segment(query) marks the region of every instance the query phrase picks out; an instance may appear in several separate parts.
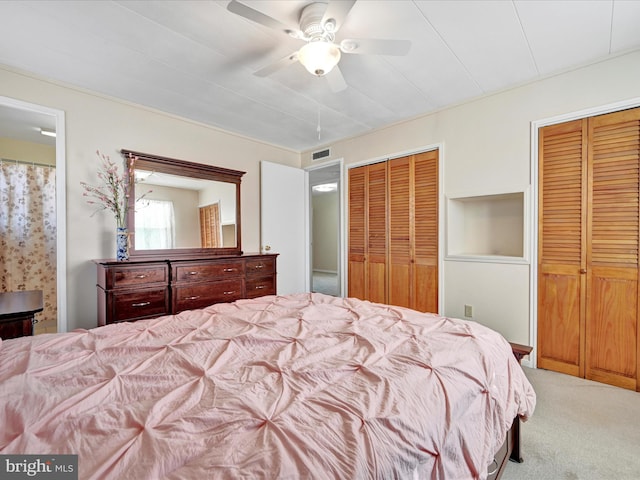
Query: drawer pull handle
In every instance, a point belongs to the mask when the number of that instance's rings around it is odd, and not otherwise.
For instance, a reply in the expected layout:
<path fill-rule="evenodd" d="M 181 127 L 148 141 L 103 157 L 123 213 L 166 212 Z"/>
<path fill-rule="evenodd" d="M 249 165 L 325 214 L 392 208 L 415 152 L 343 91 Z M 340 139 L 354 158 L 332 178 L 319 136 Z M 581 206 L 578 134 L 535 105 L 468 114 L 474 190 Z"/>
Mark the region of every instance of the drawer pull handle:
<path fill-rule="evenodd" d="M 143 307 L 151 304 L 152 303 L 148 301 L 146 302 L 134 303 L 130 306 L 135 307 Z"/>
<path fill-rule="evenodd" d="M 188 272 L 188 275 L 197 275 L 198 273 L 198 271 L 192 271 Z"/>
<path fill-rule="evenodd" d="M 231 295 L 235 293 L 235 291 L 226 291 L 222 293 L 225 295 Z"/>
<path fill-rule="evenodd" d="M 226 272 L 233 272 L 237 270 L 234 268 L 224 268 L 223 271 Z"/>
<path fill-rule="evenodd" d="M 263 289 L 267 287 L 264 285 L 259 285 L 255 287 L 256 290 Z"/>
<path fill-rule="evenodd" d="M 261 269 L 264 268 L 264 265 L 260 264 L 258 265 L 257 265 L 253 268 L 257 269 Z"/>
<path fill-rule="evenodd" d="M 185 300 L 195 300 L 201 297 L 199 296 L 191 296 L 189 297 L 185 297 Z"/>
<path fill-rule="evenodd" d="M 142 279 L 146 278 L 148 276 L 145 274 L 138 274 L 140 275 L 136 275 L 135 278 Z"/>

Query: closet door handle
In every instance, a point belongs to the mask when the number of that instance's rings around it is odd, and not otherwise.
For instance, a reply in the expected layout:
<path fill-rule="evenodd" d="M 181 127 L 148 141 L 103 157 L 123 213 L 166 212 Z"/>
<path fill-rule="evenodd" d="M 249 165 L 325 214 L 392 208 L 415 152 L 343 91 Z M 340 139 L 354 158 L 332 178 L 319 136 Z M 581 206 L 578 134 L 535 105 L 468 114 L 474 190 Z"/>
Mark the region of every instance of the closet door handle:
<path fill-rule="evenodd" d="M 580 274 L 586 274 L 587 272 L 587 270 L 585 269 L 580 269 Z"/>

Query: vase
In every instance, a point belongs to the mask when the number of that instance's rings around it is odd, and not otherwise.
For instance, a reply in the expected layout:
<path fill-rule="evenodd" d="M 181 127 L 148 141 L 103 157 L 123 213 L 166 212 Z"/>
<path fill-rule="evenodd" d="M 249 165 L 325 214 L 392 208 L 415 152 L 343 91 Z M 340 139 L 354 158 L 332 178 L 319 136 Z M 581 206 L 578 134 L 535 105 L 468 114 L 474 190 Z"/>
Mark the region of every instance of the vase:
<path fill-rule="evenodd" d="M 116 244 L 117 251 L 116 255 L 117 261 L 127 261 L 129 258 L 129 235 L 126 227 L 117 227 Z"/>

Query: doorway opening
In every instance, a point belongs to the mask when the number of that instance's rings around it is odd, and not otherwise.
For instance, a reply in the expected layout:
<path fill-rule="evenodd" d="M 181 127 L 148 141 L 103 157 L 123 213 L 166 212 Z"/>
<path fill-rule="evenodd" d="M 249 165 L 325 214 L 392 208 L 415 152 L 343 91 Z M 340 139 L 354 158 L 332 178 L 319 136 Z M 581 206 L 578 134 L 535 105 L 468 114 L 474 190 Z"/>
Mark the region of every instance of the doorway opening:
<path fill-rule="evenodd" d="M 342 164 L 341 161 L 309 170 L 309 207 L 310 253 L 309 257 L 311 278 L 310 279 L 311 291 L 336 296 L 342 296 L 343 287 L 342 276 L 342 221 L 341 217 L 342 207 Z"/>
<path fill-rule="evenodd" d="M 20 220 L 12 223 L 13 232 L 20 232 L 8 239 L 9 254 L 13 259 L 23 254 L 28 261 L 12 264 L 10 273 L 3 273 L 4 283 L 2 291 L 42 290 L 45 310 L 35 320 L 34 333 L 67 332 L 66 292 L 65 151 L 64 111 L 0 96 L 0 158 L 4 158 L 5 170 L 5 190 L 16 196 L 23 189 L 18 202 L 29 206 L 25 213 L 19 213 Z M 3 219 L 3 228 L 8 226 L 10 216 L 14 219 L 22 207 L 19 205 L 10 212 L 6 208 L 0 215 Z M 46 230 L 46 234 L 34 235 L 24 226 L 46 218 L 37 232 Z M 46 207 L 46 215 L 39 215 L 41 204 Z M 21 177 L 18 183 L 7 179 Z M 17 172 L 18 176 L 8 176 Z"/>

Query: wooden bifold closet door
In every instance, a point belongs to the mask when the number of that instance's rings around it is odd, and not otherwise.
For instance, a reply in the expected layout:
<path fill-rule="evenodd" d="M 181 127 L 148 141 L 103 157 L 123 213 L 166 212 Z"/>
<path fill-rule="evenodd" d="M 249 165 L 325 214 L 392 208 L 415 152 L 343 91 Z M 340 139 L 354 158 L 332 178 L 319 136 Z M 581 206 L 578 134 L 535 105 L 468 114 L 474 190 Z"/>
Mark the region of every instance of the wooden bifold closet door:
<path fill-rule="evenodd" d="M 538 351 L 538 366 L 626 388 L 640 391 L 638 376 L 640 357 L 639 307 L 640 207 L 640 108 L 582 119 L 541 128 L 539 138 Z"/>
<path fill-rule="evenodd" d="M 407 307 L 422 311 L 438 313 L 438 151 L 434 150 L 352 169 L 349 173 L 349 296 L 378 302 Z"/>
<path fill-rule="evenodd" d="M 386 251 L 387 247 L 386 230 L 386 217 L 387 203 L 386 196 L 387 182 L 386 163 L 379 163 L 350 170 L 349 179 L 349 233 L 348 274 L 349 296 L 381 303 L 386 302 L 387 295 L 386 278 Z"/>

